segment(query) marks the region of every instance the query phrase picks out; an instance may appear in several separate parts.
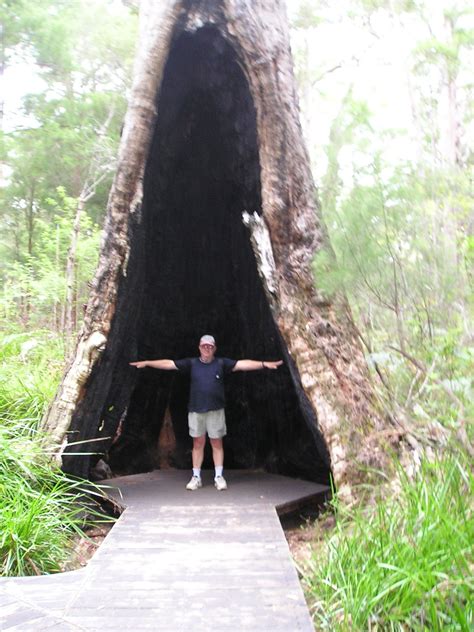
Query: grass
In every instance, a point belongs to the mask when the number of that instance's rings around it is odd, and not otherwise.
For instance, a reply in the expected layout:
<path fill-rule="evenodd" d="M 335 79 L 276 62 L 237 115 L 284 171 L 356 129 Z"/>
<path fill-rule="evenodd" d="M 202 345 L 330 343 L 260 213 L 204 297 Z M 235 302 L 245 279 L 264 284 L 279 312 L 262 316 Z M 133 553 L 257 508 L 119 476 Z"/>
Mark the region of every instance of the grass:
<path fill-rule="evenodd" d="M 47 406 L 52 399 L 58 386 L 64 364 L 63 345 L 61 339 L 47 331 L 0 334 L 0 413 L 2 426 L 11 422 L 32 428 L 37 427 Z"/>
<path fill-rule="evenodd" d="M 63 563 L 68 559 L 74 534 L 83 534 L 84 518 L 86 514 L 100 518 L 100 513 L 91 504 L 90 492 L 82 481 L 70 479 L 59 470 L 42 450 L 41 436 L 25 424 L 14 425 L 11 421 L 0 429 L 0 575 L 9 576 L 43 574 L 60 571 Z"/>
<path fill-rule="evenodd" d="M 376 505 L 349 509 L 336 505 L 337 523 L 304 572 L 304 582 L 316 629 L 333 631 L 366 630 L 394 631 L 451 630 L 471 631 L 474 627 L 474 522 L 473 507 L 474 477 L 466 456 L 445 455 L 434 463 L 425 461 L 417 478 L 411 481 L 401 472 L 401 487 L 397 496 L 378 500 Z"/>
<path fill-rule="evenodd" d="M 43 413 L 57 387 L 62 363 L 59 343 L 39 334 L 15 334 L 3 337 L 0 341 L 0 357 L 3 361 L 0 377 L 0 575 L 9 576 L 45 574 L 60 571 L 65 561 L 69 558 L 75 534 L 84 535 L 83 528 L 88 524 L 106 520 L 94 498 L 101 494 L 100 489 L 87 482 L 73 479 L 65 475 L 43 450 L 43 438 L 38 428 Z M 26 355 L 22 351 L 27 340 L 40 340 Z"/>

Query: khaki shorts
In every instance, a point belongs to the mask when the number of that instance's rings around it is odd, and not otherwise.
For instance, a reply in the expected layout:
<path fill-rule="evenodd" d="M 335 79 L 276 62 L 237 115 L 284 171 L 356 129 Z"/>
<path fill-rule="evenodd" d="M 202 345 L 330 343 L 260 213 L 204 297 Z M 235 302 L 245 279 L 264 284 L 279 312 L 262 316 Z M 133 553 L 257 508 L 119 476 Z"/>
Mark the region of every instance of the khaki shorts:
<path fill-rule="evenodd" d="M 188 417 L 189 431 L 190 437 L 201 437 L 207 433 L 210 438 L 215 439 L 221 438 L 225 436 L 227 431 L 226 426 L 224 409 L 217 410 L 209 411 L 203 413 L 189 412 Z"/>

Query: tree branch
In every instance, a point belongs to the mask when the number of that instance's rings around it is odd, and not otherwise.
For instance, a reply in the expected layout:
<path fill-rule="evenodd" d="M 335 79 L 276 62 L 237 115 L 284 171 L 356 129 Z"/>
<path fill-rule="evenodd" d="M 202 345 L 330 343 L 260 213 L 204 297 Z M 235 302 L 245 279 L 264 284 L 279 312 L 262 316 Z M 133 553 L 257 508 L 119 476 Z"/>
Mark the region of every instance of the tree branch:
<path fill-rule="evenodd" d="M 420 361 L 405 351 L 389 344 L 389 348 L 390 348 L 398 353 L 404 357 L 420 371 L 425 375 L 429 374 L 428 368 Z M 462 403 L 459 399 L 449 387 L 439 379 L 432 376 L 430 376 L 432 380 L 442 388 L 453 402 L 464 412 L 464 407 Z"/>

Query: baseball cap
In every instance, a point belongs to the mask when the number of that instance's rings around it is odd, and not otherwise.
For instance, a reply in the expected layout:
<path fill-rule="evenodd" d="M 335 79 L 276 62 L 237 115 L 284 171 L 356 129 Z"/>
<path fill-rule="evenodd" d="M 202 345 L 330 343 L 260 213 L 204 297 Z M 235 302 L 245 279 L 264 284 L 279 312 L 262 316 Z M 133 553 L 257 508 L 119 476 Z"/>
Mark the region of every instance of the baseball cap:
<path fill-rule="evenodd" d="M 203 335 L 200 340 L 200 345 L 203 344 L 207 344 L 211 345 L 216 346 L 215 340 L 213 336 L 211 335 Z"/>

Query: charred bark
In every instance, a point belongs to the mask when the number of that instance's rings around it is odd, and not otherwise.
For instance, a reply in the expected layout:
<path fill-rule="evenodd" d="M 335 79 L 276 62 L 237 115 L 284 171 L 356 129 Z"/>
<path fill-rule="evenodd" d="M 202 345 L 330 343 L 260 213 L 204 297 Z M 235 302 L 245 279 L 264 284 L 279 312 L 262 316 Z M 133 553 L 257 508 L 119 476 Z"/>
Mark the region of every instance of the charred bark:
<path fill-rule="evenodd" d="M 255 467 L 323 481 L 332 470 L 338 488 L 349 491 L 367 464 L 384 467 L 384 449 L 377 437 L 382 424 L 374 409 L 368 371 L 344 296 L 321 297 L 313 279 L 312 260 L 319 248 L 330 248 L 315 193 L 301 130 L 284 7 L 274 0 L 175 1 L 145 3 L 133 88 L 123 134 L 116 177 L 110 195 L 100 261 L 74 359 L 44 422 L 56 443 L 62 443 L 65 468 L 87 476 L 89 457 L 68 456 L 67 442 L 105 437 L 112 466 L 121 471 L 141 471 L 159 466 L 159 439 L 162 421 L 169 408 L 175 437 L 174 465 L 187 466 L 186 384 L 174 375 L 151 371 L 138 375 L 127 363 L 138 357 L 180 357 L 196 354 L 196 341 L 203 332 L 216 335 L 221 356 L 285 358 L 285 368 L 277 374 L 233 377 L 229 385 L 228 412 L 231 429 L 226 454 L 227 466 Z"/>

